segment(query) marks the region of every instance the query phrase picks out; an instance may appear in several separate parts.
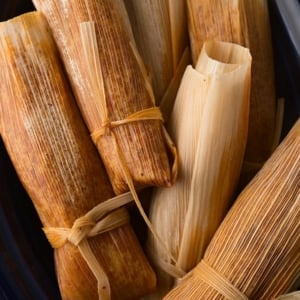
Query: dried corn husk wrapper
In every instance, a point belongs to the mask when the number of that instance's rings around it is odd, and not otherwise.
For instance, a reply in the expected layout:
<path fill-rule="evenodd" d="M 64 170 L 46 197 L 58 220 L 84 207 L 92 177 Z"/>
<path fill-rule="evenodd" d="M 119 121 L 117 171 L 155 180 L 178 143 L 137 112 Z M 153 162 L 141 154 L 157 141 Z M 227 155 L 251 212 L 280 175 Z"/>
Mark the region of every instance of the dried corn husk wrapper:
<path fill-rule="evenodd" d="M 299 275 L 300 265 L 300 134 L 300 118 L 260 171 L 242 192 L 218 229 L 209 245 L 201 262 L 174 290 L 167 295 L 164 299 L 273 299 L 289 291 Z"/>
<path fill-rule="evenodd" d="M 80 114 L 61 65 L 59 55 L 46 20 L 41 13 L 31 12 L 0 24 L 0 70 L 1 81 L 0 112 L 1 134 L 18 175 L 31 198 L 36 208 L 43 225 L 53 247 L 58 247 L 55 251 L 55 260 L 58 281 L 63 299 L 98 299 L 98 293 L 101 299 L 134 299 L 152 290 L 155 285 L 155 276 L 146 258 L 130 225 L 125 208 L 116 209 L 110 214 L 107 201 L 105 214 L 107 217 L 98 222 L 90 210 L 101 202 L 111 198 L 114 194 L 106 172 L 95 147 L 90 139 L 88 131 Z M 77 224 L 80 234 L 86 232 L 93 237 L 79 237 L 71 229 Z M 105 233 L 97 235 L 101 226 Z"/>
<path fill-rule="evenodd" d="M 295 300 L 300 299 L 300 291 L 296 291 L 298 292 L 289 293 L 289 294 L 282 295 L 276 298 L 276 300 Z"/>
<path fill-rule="evenodd" d="M 211 238 L 226 213 L 237 184 L 243 159 L 247 136 L 249 103 L 251 56 L 248 49 L 235 44 L 220 42 L 208 42 L 204 45 L 195 69 L 189 66 L 186 70 L 182 80 L 169 123 L 170 131 L 177 145 L 180 156 L 180 168 L 178 179 L 171 189 L 156 189 L 152 198 L 150 213 L 150 218 L 156 231 L 166 244 L 168 251 L 153 237 L 149 241 L 149 251 L 160 270 L 164 270 L 174 277 L 180 277 L 194 267 L 200 261 Z M 165 278 L 164 288 L 170 288 L 172 280 Z"/>
<path fill-rule="evenodd" d="M 115 192 L 119 194 L 128 190 L 128 183 L 129 179 L 135 187 L 153 186 L 171 186 L 176 176 L 176 162 L 171 169 L 168 155 L 169 150 L 174 151 L 174 147 L 168 138 L 162 124 L 162 116 L 159 110 L 155 105 L 152 89 L 142 62 L 133 43 L 124 25 L 124 13 L 122 18 L 119 13 L 120 8 L 114 1 L 104 0 L 97 1 L 87 0 L 72 1 L 58 0 L 45 1 L 41 0 L 34 0 L 33 2 L 37 9 L 45 14 L 52 30 L 69 77 L 78 103 L 87 125 L 104 162 L 112 183 Z"/>
<path fill-rule="evenodd" d="M 135 41 L 129 17 L 127 11 L 126 6 L 124 2 L 124 0 L 114 0 L 115 9 L 118 11 L 118 14 L 121 19 L 122 23 L 123 21 L 123 26 L 121 27 L 125 28 L 126 31 L 128 36 L 129 36 L 130 41 L 136 46 Z"/>
<path fill-rule="evenodd" d="M 188 45 L 188 34 L 186 12 L 186 4 L 184 0 L 148 0 L 144 1 L 136 0 L 124 0 L 132 26 L 133 33 L 137 44 L 138 49 L 146 65 L 149 69 L 150 75 L 152 79 L 154 93 L 156 97 L 157 103 L 161 102 L 173 77 L 174 77 L 180 63 L 182 56 L 184 61 L 184 68 L 180 68 L 182 71 L 179 76 L 181 78 L 186 66 L 189 62 L 187 55 L 183 55 Z"/>
<path fill-rule="evenodd" d="M 237 43 L 250 49 L 251 54 L 253 58 L 252 71 L 252 78 L 249 125 L 249 130 L 243 174 L 242 180 L 244 184 L 249 181 L 270 155 L 273 149 L 273 143 L 275 138 L 276 108 L 274 71 L 271 35 L 269 20 L 267 0 L 237 0 L 233 1 L 229 0 L 187 0 L 188 8 L 189 29 L 191 44 L 191 48 L 194 64 L 197 60 L 203 43 L 207 40 L 219 40 L 229 42 Z"/>

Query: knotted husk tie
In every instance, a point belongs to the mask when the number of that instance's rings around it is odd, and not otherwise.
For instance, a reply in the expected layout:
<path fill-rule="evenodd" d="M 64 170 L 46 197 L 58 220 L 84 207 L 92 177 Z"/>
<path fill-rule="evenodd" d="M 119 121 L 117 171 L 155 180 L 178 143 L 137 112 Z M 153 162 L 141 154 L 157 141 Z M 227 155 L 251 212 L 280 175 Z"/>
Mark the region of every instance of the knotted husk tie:
<path fill-rule="evenodd" d="M 112 129 L 118 126 L 127 124 L 132 122 L 146 120 L 159 120 L 163 122 L 163 117 L 159 108 L 157 107 L 151 107 L 134 113 L 129 116 L 123 120 L 111 121 L 107 118 L 103 122 L 101 127 L 93 132 L 91 135 L 92 140 L 96 144 L 98 143 L 101 136 L 106 135 L 111 135 L 111 129 Z"/>
<path fill-rule="evenodd" d="M 124 225 L 129 222 L 129 216 L 126 210 L 120 207 L 132 201 L 133 199 L 131 193 L 126 193 L 105 201 L 93 208 L 83 216 L 82 216 L 75 220 L 71 228 L 61 228 L 47 227 L 43 228 L 48 240 L 53 248 L 59 248 L 64 246 L 68 242 L 69 242 L 76 246 L 92 272 L 96 278 L 97 282 L 99 299 L 110 299 L 111 291 L 108 277 L 92 251 L 88 242 L 88 238 L 111 230 Z"/>

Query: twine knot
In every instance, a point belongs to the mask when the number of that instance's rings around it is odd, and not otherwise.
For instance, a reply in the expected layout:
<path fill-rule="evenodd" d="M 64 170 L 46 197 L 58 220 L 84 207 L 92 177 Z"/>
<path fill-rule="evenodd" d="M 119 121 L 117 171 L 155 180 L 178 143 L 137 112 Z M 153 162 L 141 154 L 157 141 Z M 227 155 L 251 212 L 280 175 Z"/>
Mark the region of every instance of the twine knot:
<path fill-rule="evenodd" d="M 48 240 L 53 248 L 59 248 L 64 246 L 68 242 L 72 243 L 74 246 L 78 246 L 85 238 L 97 235 L 115 228 L 123 225 L 129 221 L 129 215 L 125 209 L 118 209 L 111 212 L 103 217 L 101 216 L 97 219 L 89 213 L 75 220 L 71 228 L 53 227 L 47 227 L 43 228 Z"/>
<path fill-rule="evenodd" d="M 155 107 L 146 108 L 131 114 L 122 120 L 110 121 L 108 117 L 106 116 L 102 123 L 100 127 L 95 130 L 91 133 L 91 138 L 96 146 L 98 142 L 100 137 L 105 135 L 106 136 L 112 135 L 112 129 L 121 125 L 125 125 L 129 123 L 140 121 L 159 120 L 163 123 L 163 117 L 159 107 L 153 106 Z"/>
<path fill-rule="evenodd" d="M 111 230 L 126 224 L 129 222 L 129 215 L 126 209 L 120 207 L 132 201 L 132 196 L 129 192 L 104 201 L 96 206 L 84 215 L 75 220 L 71 228 L 63 228 L 47 227 L 43 228 L 47 238 L 53 248 L 59 248 L 64 246 L 68 241 L 78 248 L 81 254 L 96 278 L 98 283 L 97 283 L 99 299 L 110 299 L 110 287 L 108 277 L 91 250 L 87 240 L 88 238 Z"/>
<path fill-rule="evenodd" d="M 99 133 L 98 131 L 98 134 L 99 136 L 104 135 L 108 136 L 111 135 L 112 124 L 110 120 L 107 117 L 103 122 L 101 127 L 100 130 L 101 132 Z"/>

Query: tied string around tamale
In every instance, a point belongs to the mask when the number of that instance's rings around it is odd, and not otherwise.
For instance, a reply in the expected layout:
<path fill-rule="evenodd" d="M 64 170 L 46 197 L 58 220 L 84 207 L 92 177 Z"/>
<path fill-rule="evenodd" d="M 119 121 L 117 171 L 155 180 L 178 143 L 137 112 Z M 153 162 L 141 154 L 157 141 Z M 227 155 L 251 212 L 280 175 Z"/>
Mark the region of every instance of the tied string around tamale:
<path fill-rule="evenodd" d="M 75 220 L 71 228 L 49 227 L 43 228 L 48 240 L 53 248 L 59 248 L 64 246 L 68 241 L 78 248 L 82 256 L 88 265 L 95 277 L 97 281 L 99 299 L 107 300 L 111 299 L 111 291 L 108 277 L 92 251 L 88 242 L 88 238 L 92 237 L 129 223 L 129 216 L 125 208 L 119 208 L 134 200 L 133 199 L 131 193 L 126 193 L 107 200 L 94 207 L 84 215 Z"/>
<path fill-rule="evenodd" d="M 169 251 L 166 245 L 158 235 L 145 212 L 137 194 L 132 177 L 128 168 L 123 154 L 121 150 L 116 136 L 113 129 L 116 127 L 130 123 L 139 121 L 152 120 L 159 120 L 162 124 L 162 130 L 165 141 L 174 158 L 174 162 L 171 170 L 173 181 L 177 176 L 177 171 L 178 159 L 177 150 L 163 125 L 163 117 L 159 108 L 155 106 L 154 94 L 146 71 L 141 59 L 133 44 L 129 42 L 130 46 L 142 73 L 144 80 L 145 86 L 152 101 L 153 107 L 143 109 L 132 114 L 121 120 L 109 121 L 103 77 L 99 56 L 99 52 L 96 35 L 95 23 L 91 21 L 86 22 L 82 22 L 79 24 L 84 54 L 89 75 L 89 79 L 94 96 L 98 106 L 99 117 L 102 119 L 102 125 L 91 133 L 91 138 L 97 147 L 100 138 L 105 135 L 112 137 L 113 149 L 115 149 L 116 155 L 123 173 L 123 175 L 138 209 L 146 224 L 153 235 L 168 253 L 171 261 L 176 264 L 176 260 Z"/>
<path fill-rule="evenodd" d="M 160 109 L 157 107 L 151 107 L 134 113 L 122 120 L 113 121 L 109 121 L 108 118 L 104 120 L 101 127 L 93 132 L 91 135 L 91 137 L 94 143 L 97 144 L 101 136 L 106 135 L 110 135 L 112 134 L 111 129 L 119 126 L 122 125 L 137 121 L 146 120 L 159 120 L 163 121 L 163 118 Z"/>
<path fill-rule="evenodd" d="M 193 276 L 196 280 L 199 279 L 211 287 L 222 295 L 227 299 L 234 300 L 248 300 L 248 297 L 240 291 L 227 279 L 221 274 L 215 270 L 203 259 L 201 261 L 195 268 L 192 272 L 187 275 L 187 281 L 189 276 Z"/>

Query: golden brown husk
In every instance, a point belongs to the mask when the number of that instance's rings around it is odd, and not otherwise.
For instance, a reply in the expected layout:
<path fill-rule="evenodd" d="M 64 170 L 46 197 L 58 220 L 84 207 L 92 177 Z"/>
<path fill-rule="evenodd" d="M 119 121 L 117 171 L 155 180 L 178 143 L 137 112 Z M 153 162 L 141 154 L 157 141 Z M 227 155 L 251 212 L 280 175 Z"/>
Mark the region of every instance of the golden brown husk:
<path fill-rule="evenodd" d="M 111 198 L 114 194 L 106 172 L 82 119 L 59 60 L 59 55 L 53 40 L 46 20 L 41 13 L 32 12 L 0 24 L 0 68 L 1 84 L 0 109 L 1 135 L 18 174 L 32 200 L 45 227 L 71 227 L 74 221 L 99 203 Z M 134 299 L 152 290 L 155 285 L 155 276 L 144 255 L 131 226 L 128 224 L 88 240 L 91 248 L 97 257 L 98 261 L 105 271 L 110 283 L 112 299 Z M 63 299 L 97 299 L 97 282 L 77 248 L 67 243 L 63 248 L 55 250 L 56 269 L 60 288 Z"/>
<path fill-rule="evenodd" d="M 149 69 L 153 84 L 153 90 L 159 105 L 176 71 L 185 48 L 188 46 L 188 34 L 186 18 L 186 4 L 184 0 L 124 0 L 125 4 L 127 8 L 137 46 L 145 63 Z M 187 60 L 186 65 L 189 63 Z"/>
<path fill-rule="evenodd" d="M 300 118 L 298 120 L 288 135 L 282 142 L 260 171 L 240 195 L 215 234 L 204 255 L 204 261 L 218 273 L 226 279 L 249 299 L 273 299 L 282 294 L 287 293 L 299 275 L 300 265 L 300 143 Z M 201 270 L 198 265 L 185 280 L 167 295 L 165 299 L 227 299 L 224 295 L 211 287 L 197 276 Z"/>
<path fill-rule="evenodd" d="M 177 182 L 169 189 L 156 189 L 153 195 L 150 210 L 150 218 L 158 234 L 166 244 L 169 254 L 154 237 L 150 237 L 148 249 L 153 258 L 154 263 L 159 266 L 159 270 L 164 270 L 160 263 L 162 261 L 173 264 L 178 268 L 187 272 L 197 265 L 204 253 L 206 247 L 228 209 L 237 185 L 242 164 L 246 144 L 248 124 L 251 57 L 249 50 L 236 44 L 217 42 L 207 42 L 203 48 L 196 69 L 189 66 L 186 70 L 182 80 L 168 126 L 177 146 L 180 157 L 180 168 Z M 170 289 L 171 280 L 162 275 L 161 283 L 162 289 Z M 170 253 L 175 257 L 176 263 L 171 260 Z"/>
<path fill-rule="evenodd" d="M 202 46 L 206 40 L 217 40 L 237 43 L 250 49 L 251 54 L 253 58 L 251 95 L 248 140 L 246 150 L 245 162 L 242 181 L 247 182 L 252 177 L 262 164 L 270 155 L 272 151 L 275 127 L 276 107 L 273 59 L 272 46 L 267 0 L 199 0 L 187 0 L 188 10 L 189 29 L 191 44 L 191 49 L 194 63 L 196 62 Z"/>
<path fill-rule="evenodd" d="M 106 0 L 95 1 L 91 0 L 68 1 L 62 0 L 52 0 L 48 1 L 34 0 L 33 2 L 37 9 L 45 14 L 52 30 L 69 77 L 78 103 L 89 130 L 93 133 L 102 127 L 105 121 L 99 112 L 99 99 L 94 95 L 95 90 L 90 81 L 88 66 L 84 58 L 84 49 L 80 32 L 80 23 L 90 21 L 95 22 L 96 37 L 99 50 L 100 67 L 103 75 L 104 92 L 108 114 L 110 121 L 122 120 L 134 113 L 143 109 L 149 108 L 155 105 L 151 90 L 143 69 L 135 55 L 136 51 L 124 26 L 124 14 L 121 19 L 114 1 Z M 136 187 L 153 185 L 162 186 L 170 186 L 173 182 L 163 130 L 162 123 L 159 119 L 133 122 L 113 129 L 120 151 L 124 157 L 125 164 L 128 169 Z M 113 141 L 111 135 L 104 135 L 99 138 L 97 146 L 110 177 L 114 190 L 118 194 L 128 190 L 127 184 L 120 161 L 117 157 Z M 95 74 L 94 77 L 101 78 Z"/>
<path fill-rule="evenodd" d="M 299 300 L 300 298 L 300 291 L 295 291 L 297 292 L 293 292 L 288 294 L 282 295 L 276 298 L 276 300 Z"/>

